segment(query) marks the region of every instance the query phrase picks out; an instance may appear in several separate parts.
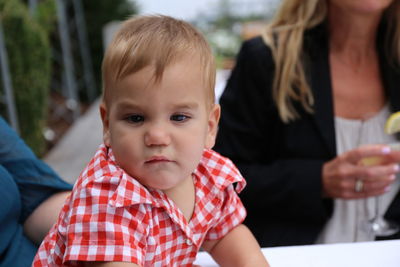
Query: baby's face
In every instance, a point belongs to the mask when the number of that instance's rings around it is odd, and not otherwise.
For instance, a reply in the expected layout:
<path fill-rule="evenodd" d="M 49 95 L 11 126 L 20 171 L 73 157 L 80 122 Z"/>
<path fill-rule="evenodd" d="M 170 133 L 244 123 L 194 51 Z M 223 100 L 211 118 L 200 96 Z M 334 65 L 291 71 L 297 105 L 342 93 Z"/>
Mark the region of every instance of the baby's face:
<path fill-rule="evenodd" d="M 166 190 L 178 187 L 184 179 L 189 178 L 201 159 L 204 148 L 211 148 L 214 144 L 219 114 L 219 106 L 215 105 L 211 110 L 207 108 L 206 89 L 202 80 L 201 68 L 191 60 L 183 60 L 170 65 L 165 69 L 161 81 L 154 83 L 152 67 L 147 67 L 138 72 L 128 76 L 118 83 L 110 95 L 107 107 L 102 105 L 102 115 L 104 127 L 104 141 L 106 145 L 111 147 L 115 156 L 117 164 L 121 167 L 130 175 L 146 186 L 157 189 Z"/>

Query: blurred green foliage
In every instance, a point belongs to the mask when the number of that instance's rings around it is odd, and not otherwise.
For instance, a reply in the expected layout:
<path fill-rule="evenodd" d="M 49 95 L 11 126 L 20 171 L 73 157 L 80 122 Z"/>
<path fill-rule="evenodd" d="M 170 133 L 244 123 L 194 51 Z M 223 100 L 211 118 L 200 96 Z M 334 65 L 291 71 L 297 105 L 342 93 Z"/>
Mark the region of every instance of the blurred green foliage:
<path fill-rule="evenodd" d="M 58 45 L 50 42 L 59 42 L 57 31 L 56 2 L 52 0 L 43 0 L 39 1 L 33 16 L 30 15 L 27 5 L 27 1 L 21 0 L 0 0 L 0 18 L 2 22 L 10 72 L 18 116 L 20 131 L 20 135 L 38 156 L 42 156 L 46 151 L 46 142 L 43 135 L 43 131 L 46 126 L 48 114 L 48 104 L 52 74 L 60 76 L 60 69 L 54 69 L 54 60 L 52 56 L 52 49 Z M 122 20 L 136 13 L 137 9 L 135 2 L 130 0 L 82 0 L 91 55 L 92 56 L 94 72 L 97 85 L 101 85 L 101 64 L 104 51 L 103 44 L 102 29 L 105 24 L 114 20 Z M 1 105 L 0 114 L 7 118 L 5 107 Z M 79 47 L 77 43 L 73 43 L 71 47 Z M 102 92 L 98 86 L 98 95 Z M 75 37 L 71 42 L 78 42 Z M 2 84 L 0 82 L 0 88 L 3 93 Z M 67 13 L 72 11 L 68 9 Z"/>
<path fill-rule="evenodd" d="M 93 64 L 94 74 L 98 90 L 99 96 L 101 92 L 101 65 L 105 48 L 103 46 L 103 28 L 108 22 L 115 21 L 120 21 L 138 13 L 138 8 L 135 1 L 129 0 L 84 0 L 82 2 L 84 10 L 89 43 Z"/>
<path fill-rule="evenodd" d="M 46 124 L 48 103 L 49 87 L 51 76 L 51 53 L 49 39 L 49 34 L 54 24 L 55 16 L 55 6 L 53 0 L 47 0 L 41 1 L 34 16 L 30 16 L 29 11 L 25 3 L 19 0 L 0 0 L 0 17 L 2 21 L 6 50 L 7 48 L 9 66 L 18 116 L 20 132 L 21 136 L 37 155 L 41 156 L 44 152 L 46 147 L 44 138 L 42 132 Z"/>

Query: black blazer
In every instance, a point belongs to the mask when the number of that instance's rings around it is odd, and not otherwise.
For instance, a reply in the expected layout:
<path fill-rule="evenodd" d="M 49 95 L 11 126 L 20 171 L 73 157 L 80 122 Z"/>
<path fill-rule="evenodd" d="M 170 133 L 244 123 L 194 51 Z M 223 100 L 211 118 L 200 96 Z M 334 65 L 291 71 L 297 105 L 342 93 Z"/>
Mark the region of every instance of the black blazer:
<path fill-rule="evenodd" d="M 302 59 L 304 63 L 307 78 L 315 99 L 314 114 L 308 114 L 297 102 L 296 107 L 302 118 L 285 125 L 280 119 L 272 97 L 272 87 L 274 71 L 274 65 L 271 52 L 260 37 L 244 42 L 238 55 L 236 63 L 220 101 L 222 112 L 215 150 L 232 159 L 248 182 L 247 186 L 240 196 L 248 211 L 248 216 L 245 223 L 252 231 L 262 247 L 288 245 L 313 244 L 324 225 L 331 216 L 333 208 L 333 201 L 322 197 L 321 171 L 323 164 L 336 156 L 333 103 L 328 52 L 328 43 L 325 24 L 323 24 L 305 33 Z M 386 60 L 381 46 L 379 46 L 382 77 L 392 111 L 400 111 L 400 70 Z M 400 196 L 399 193 L 385 216 L 400 223 Z M 383 41 L 378 34 L 378 45 Z"/>

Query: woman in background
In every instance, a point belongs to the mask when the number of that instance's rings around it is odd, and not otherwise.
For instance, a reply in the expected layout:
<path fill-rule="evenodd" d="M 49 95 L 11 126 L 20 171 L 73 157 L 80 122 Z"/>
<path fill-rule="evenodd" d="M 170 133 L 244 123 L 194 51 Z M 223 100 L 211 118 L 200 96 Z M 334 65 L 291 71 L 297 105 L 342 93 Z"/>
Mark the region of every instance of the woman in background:
<path fill-rule="evenodd" d="M 0 116 L 0 194 L 1 198 L 0 205 L 0 266 L 13 266 L 20 267 L 31 266 L 35 254 L 42 240 L 56 220 L 66 197 L 69 195 L 72 186 L 65 182 L 47 165 L 35 156 L 31 150 L 26 145 Z"/>
<path fill-rule="evenodd" d="M 240 195 L 249 213 L 245 222 L 263 247 L 270 246 L 366 241 L 375 239 L 362 226 L 365 221 L 374 217 L 375 199 L 370 197 L 382 195 L 381 207 L 387 219 L 400 223 L 400 208 L 399 179 L 395 179 L 398 172 L 399 153 L 391 152 L 387 146 L 379 145 L 364 147 L 358 146 L 369 143 L 382 143 L 395 141 L 394 136 L 384 136 L 383 127 L 389 113 L 400 110 L 400 0 L 284 0 L 281 7 L 262 36 L 244 42 L 237 58 L 237 62 L 220 101 L 222 112 L 216 150 L 233 160 L 249 184 Z M 387 154 L 388 161 L 385 165 L 369 167 L 360 166 L 359 162 L 363 157 Z M 387 238 L 400 238 L 398 233 Z"/>

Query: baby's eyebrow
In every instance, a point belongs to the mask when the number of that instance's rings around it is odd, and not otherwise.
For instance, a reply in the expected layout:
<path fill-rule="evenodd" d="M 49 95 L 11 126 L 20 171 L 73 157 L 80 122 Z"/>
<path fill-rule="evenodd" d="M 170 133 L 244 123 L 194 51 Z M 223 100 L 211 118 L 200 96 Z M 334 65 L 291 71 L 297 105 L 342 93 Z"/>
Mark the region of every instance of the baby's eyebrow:
<path fill-rule="evenodd" d="M 199 104 L 195 102 L 189 102 L 185 103 L 179 103 L 175 105 L 174 104 L 174 108 L 183 109 L 197 109 L 199 106 Z"/>
<path fill-rule="evenodd" d="M 118 110 L 131 109 L 135 109 L 140 108 L 140 105 L 136 103 L 128 101 L 120 101 L 122 102 L 118 102 L 116 108 Z"/>
<path fill-rule="evenodd" d="M 141 109 L 145 109 L 149 106 L 148 104 L 144 104 L 136 103 L 133 101 L 129 101 L 123 100 L 119 102 L 118 101 L 116 108 L 117 111 L 121 112 L 125 110 L 136 109 L 140 110 Z M 189 110 L 196 110 L 199 108 L 200 104 L 194 101 L 193 102 L 187 101 L 189 102 L 184 102 L 172 103 L 169 107 L 170 109 Z"/>

